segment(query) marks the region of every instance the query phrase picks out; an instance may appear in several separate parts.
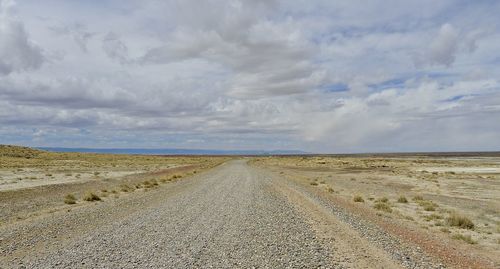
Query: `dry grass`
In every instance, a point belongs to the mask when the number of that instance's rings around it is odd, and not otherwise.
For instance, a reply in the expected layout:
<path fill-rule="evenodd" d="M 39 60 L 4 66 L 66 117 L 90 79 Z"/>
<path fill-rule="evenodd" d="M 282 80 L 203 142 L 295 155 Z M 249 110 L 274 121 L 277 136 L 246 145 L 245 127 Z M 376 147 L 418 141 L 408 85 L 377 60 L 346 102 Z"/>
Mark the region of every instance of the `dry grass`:
<path fill-rule="evenodd" d="M 376 202 L 385 203 L 386 203 L 390 200 L 386 197 L 383 197 L 378 199 L 377 198 Z"/>
<path fill-rule="evenodd" d="M 398 203 L 408 203 L 408 199 L 404 196 L 400 196 L 397 200 Z"/>
<path fill-rule="evenodd" d="M 92 202 L 97 201 L 101 201 L 101 198 L 99 196 L 92 192 L 88 192 L 84 195 L 83 200 L 86 201 Z"/>
<path fill-rule="evenodd" d="M 419 195 L 415 195 L 413 198 L 414 201 L 420 201 L 424 200 L 423 196 Z"/>
<path fill-rule="evenodd" d="M 434 214 L 424 216 L 424 218 L 426 221 L 437 220 L 443 219 L 444 218 L 440 215 L 436 214 L 432 213 Z"/>
<path fill-rule="evenodd" d="M 389 213 L 393 212 L 391 207 L 388 203 L 380 202 L 376 202 L 373 207 L 378 210 L 383 211 Z"/>
<path fill-rule="evenodd" d="M 461 240 L 470 244 L 475 244 L 479 243 L 477 241 L 472 239 L 471 235 L 464 235 L 460 234 L 456 234 L 452 236 L 452 238 L 457 240 Z"/>
<path fill-rule="evenodd" d="M 458 228 L 473 230 L 475 226 L 473 222 L 468 218 L 464 216 L 454 213 L 455 214 L 451 214 L 446 220 L 447 225 L 454 227 L 460 227 Z"/>
<path fill-rule="evenodd" d="M 417 203 L 426 211 L 436 211 L 436 209 L 438 206 L 437 204 L 431 201 L 427 200 L 417 200 Z"/>
<path fill-rule="evenodd" d="M 134 188 L 132 188 L 128 185 L 127 184 L 124 184 L 120 185 L 120 190 L 123 192 L 130 192 L 134 191 Z"/>
<path fill-rule="evenodd" d="M 73 194 L 67 194 L 64 198 L 64 203 L 67 204 L 76 204 L 77 199 L 76 198 Z"/>
<path fill-rule="evenodd" d="M 354 195 L 353 201 L 356 202 L 364 202 L 364 200 L 362 196 L 358 195 L 356 195 L 355 197 Z"/>

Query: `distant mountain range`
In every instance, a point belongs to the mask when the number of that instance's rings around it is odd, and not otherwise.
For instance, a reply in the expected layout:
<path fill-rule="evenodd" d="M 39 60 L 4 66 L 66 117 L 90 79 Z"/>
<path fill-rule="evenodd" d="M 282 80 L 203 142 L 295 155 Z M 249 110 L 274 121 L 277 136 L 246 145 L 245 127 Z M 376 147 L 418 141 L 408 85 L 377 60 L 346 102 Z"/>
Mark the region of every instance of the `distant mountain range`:
<path fill-rule="evenodd" d="M 53 147 L 36 147 L 37 149 L 55 152 L 71 152 L 94 153 L 121 154 L 157 155 L 284 155 L 307 154 L 307 152 L 296 150 L 273 150 L 269 151 L 263 150 L 218 150 L 196 149 L 147 149 L 129 148 L 131 149 L 123 148 L 75 148 Z"/>

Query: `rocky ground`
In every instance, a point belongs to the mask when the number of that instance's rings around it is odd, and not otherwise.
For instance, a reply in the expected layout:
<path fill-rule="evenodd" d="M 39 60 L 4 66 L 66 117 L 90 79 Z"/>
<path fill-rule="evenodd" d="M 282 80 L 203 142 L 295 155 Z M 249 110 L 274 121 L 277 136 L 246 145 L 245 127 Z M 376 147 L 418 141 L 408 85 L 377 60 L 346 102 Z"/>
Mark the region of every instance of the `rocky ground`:
<path fill-rule="evenodd" d="M 439 255 L 429 255 L 426 249 L 390 232 L 379 223 L 369 220 L 348 205 L 336 202 L 330 192 L 298 183 L 264 167 L 250 165 L 245 158 L 227 162 L 215 168 L 178 181 L 143 189 L 119 199 L 109 199 L 72 206 L 68 205 L 67 209 L 22 220 L 0 226 L 0 268 L 446 268 L 494 268 L 492 264 L 479 259 L 464 260 L 462 264 L 439 259 Z"/>

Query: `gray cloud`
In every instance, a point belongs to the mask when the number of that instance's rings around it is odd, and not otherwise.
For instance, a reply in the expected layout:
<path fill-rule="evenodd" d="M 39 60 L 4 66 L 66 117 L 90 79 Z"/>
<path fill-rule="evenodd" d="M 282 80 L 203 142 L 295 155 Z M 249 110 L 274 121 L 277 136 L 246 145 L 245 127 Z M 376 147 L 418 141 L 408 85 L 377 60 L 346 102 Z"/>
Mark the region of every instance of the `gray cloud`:
<path fill-rule="evenodd" d="M 63 25 L 51 26 L 48 28 L 58 35 L 63 35 L 70 36 L 74 41 L 82 52 L 88 53 L 88 42 L 97 34 L 87 31 L 85 24 L 79 23 L 75 23 L 68 25 Z"/>
<path fill-rule="evenodd" d="M 105 53 L 112 59 L 117 61 L 122 64 L 125 64 L 131 62 L 130 57 L 128 52 L 128 48 L 119 38 L 115 33 L 111 32 L 110 32 L 103 38 L 102 43 L 102 47 Z"/>
<path fill-rule="evenodd" d="M 14 18 L 10 13 L 10 8 L 9 1 L 2 1 L 0 4 L 0 75 L 7 75 L 13 72 L 40 68 L 44 60 L 41 49 L 36 45 L 30 41 L 22 23 Z"/>
<path fill-rule="evenodd" d="M 0 63 L 8 63 L 0 77 L 0 138 L 4 141 L 21 141 L 26 144 L 80 146 L 121 146 L 241 148 L 283 147 L 325 152 L 338 151 L 411 150 L 500 147 L 495 136 L 500 130 L 490 125 L 498 116 L 500 67 L 494 62 L 500 37 L 494 25 L 500 22 L 491 16 L 470 21 L 474 14 L 488 9 L 483 2 L 462 6 L 454 1 L 367 1 L 362 5 L 347 1 L 319 1 L 312 3 L 297 1 L 119 1 L 120 9 L 95 4 L 61 3 L 57 13 L 49 7 L 33 2 L 19 2 L 8 16 L 7 30 L 22 34 L 6 43 L 0 38 Z M 44 55 L 65 55 L 46 63 Z M 475 135 L 485 139 L 481 143 L 467 140 Z M 47 20 L 35 19 L 38 13 L 46 14 Z M 18 51 L 2 48 L 23 48 Z"/>

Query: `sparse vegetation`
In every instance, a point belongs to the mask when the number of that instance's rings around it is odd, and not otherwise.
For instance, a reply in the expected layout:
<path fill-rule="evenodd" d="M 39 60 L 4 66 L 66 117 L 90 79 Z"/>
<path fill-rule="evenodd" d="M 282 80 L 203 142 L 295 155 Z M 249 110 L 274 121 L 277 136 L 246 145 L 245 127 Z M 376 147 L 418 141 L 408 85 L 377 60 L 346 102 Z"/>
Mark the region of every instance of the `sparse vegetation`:
<path fill-rule="evenodd" d="M 121 186 L 120 184 L 120 190 L 123 192 L 127 192 L 134 191 L 134 189 L 130 187 L 130 186 L 126 184 L 122 184 Z"/>
<path fill-rule="evenodd" d="M 424 218 L 426 221 L 437 220 L 443 219 L 444 218 L 440 215 L 436 214 L 432 213 L 434 214 L 424 216 Z"/>
<path fill-rule="evenodd" d="M 310 182 L 310 185 L 316 186 L 319 184 L 315 181 Z"/>
<path fill-rule="evenodd" d="M 422 206 L 425 211 L 435 211 L 438 206 L 437 204 L 431 201 L 425 200 L 418 200 L 417 203 L 421 206 Z"/>
<path fill-rule="evenodd" d="M 84 195 L 83 200 L 86 201 L 92 202 L 96 201 L 100 201 L 102 199 L 99 196 L 92 192 L 88 192 Z"/>
<path fill-rule="evenodd" d="M 397 200 L 398 203 L 408 203 L 408 199 L 404 196 L 400 196 Z"/>
<path fill-rule="evenodd" d="M 355 197 L 354 195 L 353 201 L 356 202 L 364 202 L 364 200 L 362 196 L 358 195 L 356 195 Z"/>
<path fill-rule="evenodd" d="M 376 202 L 373 207 L 378 210 L 383 211 L 389 213 L 393 212 L 391 207 L 388 203 L 380 202 Z"/>
<path fill-rule="evenodd" d="M 453 239 L 460 240 L 464 241 L 470 244 L 477 244 L 477 241 L 472 239 L 471 235 L 464 235 L 460 234 L 456 234 L 452 236 Z"/>
<path fill-rule="evenodd" d="M 468 218 L 464 216 L 454 213 L 455 214 L 451 214 L 446 220 L 447 225 L 455 227 L 459 227 L 459 228 L 472 230 L 475 226 L 473 222 Z"/>
<path fill-rule="evenodd" d="M 77 200 L 75 196 L 72 194 L 67 194 L 64 198 L 64 203 L 67 204 L 76 204 L 76 200 Z"/>
<path fill-rule="evenodd" d="M 387 197 L 383 197 L 376 200 L 378 201 L 375 202 L 386 203 L 389 201 Z"/>
<path fill-rule="evenodd" d="M 413 198 L 414 201 L 423 201 L 424 200 L 423 196 L 419 195 L 415 195 Z"/>
<path fill-rule="evenodd" d="M 444 227 L 439 229 L 441 230 L 439 231 L 446 233 L 451 233 L 449 229 Z"/>

